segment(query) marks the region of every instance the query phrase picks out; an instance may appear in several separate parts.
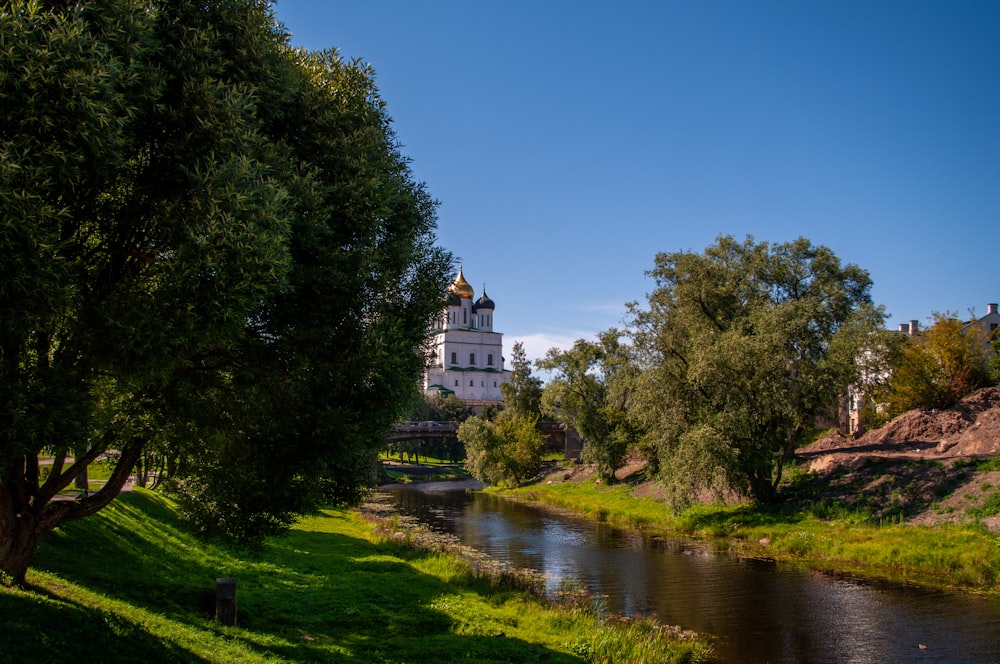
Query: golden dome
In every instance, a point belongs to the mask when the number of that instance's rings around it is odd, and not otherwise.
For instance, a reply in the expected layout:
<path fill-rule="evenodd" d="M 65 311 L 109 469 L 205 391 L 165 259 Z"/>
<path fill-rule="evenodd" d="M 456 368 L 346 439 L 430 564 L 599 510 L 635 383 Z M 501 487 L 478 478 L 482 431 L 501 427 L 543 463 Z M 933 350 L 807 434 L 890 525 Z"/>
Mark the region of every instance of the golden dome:
<path fill-rule="evenodd" d="M 451 292 L 463 299 L 472 299 L 474 295 L 473 287 L 465 280 L 461 266 L 456 279 L 450 287 Z"/>

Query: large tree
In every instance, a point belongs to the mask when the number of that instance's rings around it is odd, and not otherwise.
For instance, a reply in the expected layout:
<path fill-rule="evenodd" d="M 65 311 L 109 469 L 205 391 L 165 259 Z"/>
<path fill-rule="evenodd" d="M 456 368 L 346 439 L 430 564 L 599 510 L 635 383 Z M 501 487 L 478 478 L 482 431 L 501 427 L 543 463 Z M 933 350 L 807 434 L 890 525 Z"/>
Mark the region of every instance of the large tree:
<path fill-rule="evenodd" d="M 0 9 L 0 256 L 0 570 L 21 582 L 39 538 L 55 526 L 99 511 L 120 491 L 144 450 L 168 456 L 179 494 L 197 523 L 252 542 L 287 525 L 296 513 L 322 500 L 354 501 L 365 484 L 383 434 L 409 398 L 421 370 L 423 334 L 447 284 L 451 256 L 433 246 L 434 202 L 410 177 L 368 67 L 342 61 L 334 52 L 313 54 L 292 49 L 264 0 L 164 1 L 98 0 L 86 3 L 15 1 Z M 57 496 L 99 457 L 115 463 L 111 478 L 100 491 L 71 501 Z"/>
<path fill-rule="evenodd" d="M 608 482 L 614 481 L 616 469 L 621 468 L 628 448 L 639 441 L 639 431 L 629 413 L 632 406 L 637 366 L 633 359 L 631 346 L 622 342 L 622 332 L 613 328 L 599 334 L 596 341 L 577 340 L 570 350 L 550 349 L 544 358 L 535 362 L 539 368 L 553 372 L 553 377 L 545 387 L 542 400 L 544 411 L 566 425 L 574 428 L 583 438 L 583 460 L 596 464 L 599 477 Z"/>
<path fill-rule="evenodd" d="M 649 295 L 648 310 L 632 306 L 632 334 L 644 368 L 637 390 L 638 407 L 634 411 L 658 446 L 662 473 L 675 503 L 682 504 L 704 490 L 732 491 L 760 502 L 774 501 L 784 465 L 823 409 L 834 407 L 843 391 L 858 375 L 857 346 L 865 337 L 858 329 L 875 329 L 883 323 L 881 311 L 871 306 L 869 292 L 871 283 L 868 272 L 854 265 L 843 265 L 831 250 L 802 238 L 785 244 L 756 243 L 751 236 L 741 242 L 724 235 L 702 253 L 686 251 L 658 254 L 651 273 L 657 288 Z"/>

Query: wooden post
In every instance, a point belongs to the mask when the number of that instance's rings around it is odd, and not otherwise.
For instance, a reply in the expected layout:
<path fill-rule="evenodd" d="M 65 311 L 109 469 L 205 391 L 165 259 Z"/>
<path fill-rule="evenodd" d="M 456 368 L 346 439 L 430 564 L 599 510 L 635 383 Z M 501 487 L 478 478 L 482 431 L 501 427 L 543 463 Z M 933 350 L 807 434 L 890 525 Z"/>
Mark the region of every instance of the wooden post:
<path fill-rule="evenodd" d="M 215 619 L 224 625 L 235 626 L 237 613 L 236 604 L 236 580 L 233 578 L 216 578 L 216 604 Z"/>

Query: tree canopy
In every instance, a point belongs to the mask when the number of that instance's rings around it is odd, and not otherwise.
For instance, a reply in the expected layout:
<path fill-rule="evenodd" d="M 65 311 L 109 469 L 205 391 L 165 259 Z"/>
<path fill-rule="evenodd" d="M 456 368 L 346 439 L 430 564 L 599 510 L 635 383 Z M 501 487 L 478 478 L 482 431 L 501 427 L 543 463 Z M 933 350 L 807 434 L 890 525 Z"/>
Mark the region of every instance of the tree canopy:
<path fill-rule="evenodd" d="M 321 501 L 352 502 L 361 495 L 385 431 L 411 400 L 421 370 L 427 323 L 439 309 L 451 269 L 451 255 L 434 245 L 435 203 L 408 171 L 369 66 L 343 61 L 335 51 L 312 53 L 292 48 L 264 0 L 43 2 L 22 0 L 0 9 L 0 217 L 0 544 L 0 569 L 21 581 L 40 535 L 68 520 L 93 514 L 118 494 L 144 450 L 169 456 L 174 490 L 200 528 L 252 543 L 288 525 L 297 513 Z M 75 500 L 56 500 L 58 494 L 99 457 L 117 464 L 104 489 Z"/>
<path fill-rule="evenodd" d="M 500 388 L 504 399 L 504 408 L 526 415 L 538 417 L 541 413 L 542 380 L 532 374 L 531 363 L 528 359 L 522 342 L 518 341 L 514 343 L 512 350 L 511 372 L 508 380 L 501 384 Z"/>
<path fill-rule="evenodd" d="M 517 485 L 534 475 L 539 470 L 545 440 L 539 428 L 542 389 L 540 380 L 533 375 L 522 342 L 515 342 L 512 352 L 512 372 L 509 380 L 500 386 L 504 400 L 503 410 L 491 414 L 485 411 L 464 421 L 457 430 L 457 438 L 465 446 L 468 468 L 476 478 L 488 483 Z"/>
<path fill-rule="evenodd" d="M 613 481 L 629 447 L 638 441 L 639 431 L 629 416 L 636 379 L 636 365 L 632 357 L 630 347 L 622 342 L 622 333 L 615 328 L 598 334 L 598 341 L 577 340 L 570 350 L 550 349 L 544 358 L 535 362 L 539 368 L 553 372 L 553 377 L 545 387 L 542 400 L 544 412 L 566 425 L 574 428 L 583 438 L 583 459 L 596 465 L 598 474 L 605 482 Z"/>
<path fill-rule="evenodd" d="M 642 370 L 636 387 L 634 416 L 655 445 L 670 497 L 679 505 L 691 500 L 700 491 L 735 492 L 761 502 L 773 501 L 784 464 L 821 412 L 833 406 L 847 385 L 857 377 L 858 328 L 876 329 L 882 322 L 881 311 L 871 306 L 869 274 L 855 265 L 843 265 L 831 250 L 802 238 L 782 245 L 723 236 L 701 253 L 686 251 L 658 254 L 651 275 L 656 284 L 645 309 L 632 305 L 630 331 Z"/>
<path fill-rule="evenodd" d="M 499 413 L 493 422 L 479 415 L 467 419 L 458 428 L 457 437 L 465 445 L 467 466 L 474 477 L 490 484 L 516 486 L 533 476 L 540 468 L 544 439 L 538 427 L 538 417 L 511 410 L 504 410 Z"/>

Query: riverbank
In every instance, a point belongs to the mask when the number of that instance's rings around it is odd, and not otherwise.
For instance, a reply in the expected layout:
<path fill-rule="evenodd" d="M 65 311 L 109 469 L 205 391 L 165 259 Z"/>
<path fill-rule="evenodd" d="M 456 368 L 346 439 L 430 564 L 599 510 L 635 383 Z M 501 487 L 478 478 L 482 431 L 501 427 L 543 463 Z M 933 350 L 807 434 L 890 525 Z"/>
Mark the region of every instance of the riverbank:
<path fill-rule="evenodd" d="M 382 458 L 380 472 L 380 484 L 405 484 L 444 481 L 457 481 L 471 479 L 471 474 L 465 467 L 463 463 L 446 463 L 442 462 L 432 463 L 411 463 L 394 460 L 390 458 Z"/>
<path fill-rule="evenodd" d="M 689 634 L 645 620 L 603 620 L 584 602 L 547 603 L 531 592 L 531 582 L 487 568 L 478 570 L 455 553 L 415 545 L 414 534 L 389 517 L 366 520 L 356 511 L 326 510 L 303 519 L 285 536 L 272 540 L 260 554 L 234 551 L 196 541 L 179 522 L 173 502 L 159 494 L 140 489 L 122 495 L 100 514 L 65 526 L 43 539 L 28 577 L 29 589 L 0 586 L 0 662 L 106 661 L 256 663 L 345 661 L 364 662 L 501 662 L 542 660 L 567 664 L 584 662 L 707 661 L 708 645 Z M 213 620 L 215 578 L 236 578 L 238 626 L 226 627 Z"/>
<path fill-rule="evenodd" d="M 977 520 L 926 525 L 906 520 L 902 511 L 881 516 L 835 496 L 820 497 L 812 483 L 818 478 L 802 472 L 785 488 L 790 500 L 774 507 L 755 507 L 748 505 L 698 505 L 676 515 L 656 495 L 654 485 L 641 481 L 641 475 L 625 472 L 620 483 L 608 487 L 598 482 L 587 466 L 571 465 L 555 468 L 534 484 L 500 492 L 504 497 L 567 510 L 575 514 L 627 528 L 693 538 L 742 557 L 772 559 L 855 576 L 1000 596 L 1000 538 Z M 960 469 L 975 481 L 976 472 L 993 473 L 991 462 L 983 462 L 982 471 L 972 464 Z M 870 472 L 891 476 L 892 470 L 885 463 Z M 947 474 L 953 480 L 957 470 Z"/>

